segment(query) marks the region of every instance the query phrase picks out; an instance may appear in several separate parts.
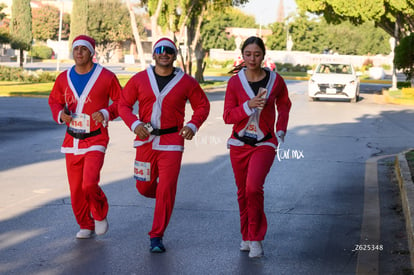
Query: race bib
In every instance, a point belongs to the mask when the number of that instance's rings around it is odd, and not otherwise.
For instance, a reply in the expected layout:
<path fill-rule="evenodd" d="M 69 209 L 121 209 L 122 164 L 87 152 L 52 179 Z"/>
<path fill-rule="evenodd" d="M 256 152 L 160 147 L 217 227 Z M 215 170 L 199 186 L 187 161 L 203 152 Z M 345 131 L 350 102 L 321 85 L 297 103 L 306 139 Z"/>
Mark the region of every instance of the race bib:
<path fill-rule="evenodd" d="M 70 130 L 76 133 L 90 133 L 90 116 L 86 114 L 80 113 L 82 114 L 78 114 L 74 113 L 73 115 L 72 113 L 72 120 L 69 127 Z"/>
<path fill-rule="evenodd" d="M 245 136 L 252 138 L 257 138 L 257 132 L 256 123 L 252 122 L 252 123 L 247 126 L 249 127 L 247 127 L 245 132 L 244 135 Z"/>
<path fill-rule="evenodd" d="M 136 180 L 143 181 L 150 181 L 151 177 L 150 163 L 149 162 L 145 162 L 135 161 L 134 170 L 134 177 Z"/>

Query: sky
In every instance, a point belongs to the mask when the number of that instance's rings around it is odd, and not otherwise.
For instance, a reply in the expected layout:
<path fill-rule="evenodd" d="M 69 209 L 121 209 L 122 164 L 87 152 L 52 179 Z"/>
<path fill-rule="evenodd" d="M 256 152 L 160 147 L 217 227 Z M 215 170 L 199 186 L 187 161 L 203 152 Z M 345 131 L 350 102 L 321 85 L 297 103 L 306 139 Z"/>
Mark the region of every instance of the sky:
<path fill-rule="evenodd" d="M 249 3 L 246 4 L 241 8 L 243 12 L 255 16 L 257 24 L 266 25 L 270 23 L 275 23 L 277 14 L 277 9 L 281 0 L 249 0 Z M 283 0 L 284 2 L 285 13 L 285 17 L 291 13 L 296 11 L 296 4 L 294 0 Z"/>

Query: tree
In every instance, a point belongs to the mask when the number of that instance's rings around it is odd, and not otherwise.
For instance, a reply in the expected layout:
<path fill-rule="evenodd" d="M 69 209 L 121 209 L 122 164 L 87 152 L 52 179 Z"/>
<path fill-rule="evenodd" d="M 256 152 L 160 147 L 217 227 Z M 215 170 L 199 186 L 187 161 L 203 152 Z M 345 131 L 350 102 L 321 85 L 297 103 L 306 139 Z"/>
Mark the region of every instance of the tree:
<path fill-rule="evenodd" d="M 8 6 L 4 3 L 0 3 L 0 21 L 2 21 L 6 16 L 7 15 L 3 12 L 3 8 L 4 9 Z"/>
<path fill-rule="evenodd" d="M 230 20 L 229 23 L 232 24 L 228 26 L 242 28 L 256 28 L 260 26 L 255 22 L 255 17 L 251 15 L 246 15 L 244 12 L 232 6 L 225 9 L 224 10 Z M 217 13 L 213 13 L 214 14 L 210 15 L 214 17 L 217 16 Z M 222 13 L 219 13 L 219 17 L 220 15 Z"/>
<path fill-rule="evenodd" d="M 7 7 L 7 5 L 3 3 L 0 3 L 0 44 L 5 44 L 10 42 L 9 27 L 9 21 L 5 19 L 6 17 L 6 15 L 2 10 Z"/>
<path fill-rule="evenodd" d="M 71 15 L 67 13 L 63 13 L 62 23 L 61 38 L 63 40 L 68 40 L 70 36 L 70 29 Z"/>
<path fill-rule="evenodd" d="M 255 20 L 254 16 L 250 16 L 246 15 L 237 9 L 233 8 L 226 8 L 223 13 L 211 13 L 206 16 L 203 21 L 201 28 L 201 38 L 204 51 L 208 51 L 212 48 L 218 48 L 228 50 L 235 50 L 236 46 L 234 37 L 229 37 L 225 30 L 230 26 L 243 28 L 241 27 L 251 28 L 256 26 Z"/>
<path fill-rule="evenodd" d="M 25 50 L 29 50 L 31 46 L 32 40 L 32 20 L 31 13 L 30 0 L 13 0 L 12 5 L 12 16 L 10 29 L 11 33 L 11 47 L 15 49 L 19 49 L 20 53 L 19 57 L 20 63 L 20 67 L 23 67 L 23 58 L 24 60 L 23 51 Z"/>
<path fill-rule="evenodd" d="M 33 38 L 37 40 L 44 41 L 48 39 L 54 39 L 56 40 L 58 36 L 60 11 L 59 9 L 50 5 L 43 5 L 39 8 L 32 9 L 32 24 Z"/>
<path fill-rule="evenodd" d="M 389 36 L 385 31 L 374 26 L 374 22 L 366 22 L 358 26 L 353 25 L 349 22 L 344 22 L 338 25 L 334 25 L 328 24 L 323 20 L 323 27 L 325 30 L 326 36 L 324 36 L 325 40 L 331 42 L 332 47 L 329 48 L 335 49 L 340 54 L 360 55 L 375 54 L 390 54 Z"/>
<path fill-rule="evenodd" d="M 132 36 L 131 25 L 128 8 L 118 0 L 97 0 L 89 2 L 88 13 L 88 33 L 95 39 L 97 46 L 97 54 L 101 62 L 108 62 L 121 42 L 127 40 L 131 40 Z"/>
<path fill-rule="evenodd" d="M 320 52 L 324 45 L 324 41 L 321 41 L 321 36 L 325 35 L 321 30 L 321 26 L 317 19 L 309 19 L 303 12 L 295 18 L 293 22 L 288 25 L 288 31 L 292 38 L 293 42 L 293 49 L 300 51 Z"/>
<path fill-rule="evenodd" d="M 179 46 L 180 54 L 184 69 L 187 73 L 191 74 L 192 64 L 193 58 L 196 58 L 197 66 L 195 77 L 199 82 L 203 82 L 203 61 L 205 54 L 202 44 L 201 35 L 201 25 L 208 11 L 222 12 L 224 8 L 241 4 L 246 2 L 249 0 L 183 0 L 179 1 L 169 0 L 148 0 L 148 6 L 150 15 L 154 14 L 157 6 L 161 5 L 161 11 L 157 20 L 157 24 L 161 26 L 171 34 L 173 34 L 178 31 L 178 35 L 175 40 L 180 44 Z"/>
<path fill-rule="evenodd" d="M 407 80 L 411 80 L 411 87 L 414 87 L 414 47 L 413 49 L 414 41 L 414 34 L 410 34 L 412 35 L 407 36 L 400 40 L 400 44 L 396 47 L 395 51 L 394 62 L 396 66 L 398 69 L 402 69 L 407 78 Z"/>
<path fill-rule="evenodd" d="M 266 47 L 271 50 L 282 50 L 286 49 L 287 35 L 287 28 L 284 23 L 280 22 L 275 22 L 269 26 L 272 32 L 271 36 L 267 37 L 266 42 Z"/>
<path fill-rule="evenodd" d="M 70 26 L 70 38 L 69 36 L 70 44 L 73 40 L 73 39 L 79 35 L 83 34 L 87 35 L 88 33 L 88 0 L 73 0 L 73 6 L 71 15 Z M 71 44 L 70 47 L 71 49 Z"/>
<path fill-rule="evenodd" d="M 358 25 L 364 22 L 374 21 L 376 25 L 384 30 L 395 39 L 395 45 L 397 45 L 400 39 L 411 34 L 414 30 L 414 20 L 412 20 L 414 13 L 414 5 L 413 0 L 356 0 L 352 2 L 345 0 L 295 0 L 300 9 L 318 14 L 322 14 L 328 22 L 336 23 L 348 20 L 354 24 Z M 397 78 L 394 64 L 392 82 L 392 88 L 396 90 L 397 84 Z"/>
<path fill-rule="evenodd" d="M 141 41 L 141 38 L 137 26 L 135 13 L 133 7 L 133 6 L 130 1 L 131 0 L 126 0 L 127 9 L 128 9 L 130 17 L 131 22 L 131 26 L 137 49 L 138 57 L 139 55 L 141 69 L 144 70 L 146 65 L 145 62 L 144 53 Z"/>
<path fill-rule="evenodd" d="M 326 49 L 329 49 L 340 54 L 353 55 L 382 54 L 390 54 L 390 48 L 388 40 L 389 36 L 385 31 L 374 26 L 374 22 L 366 22 L 356 26 L 347 21 L 334 25 L 328 23 L 322 17 L 319 23 L 319 33 L 317 34 L 319 47 L 315 47 L 316 51 L 314 52 L 321 52 Z"/>
<path fill-rule="evenodd" d="M 378 27 L 382 28 L 390 35 L 398 39 L 399 36 L 403 37 L 413 32 L 414 30 L 414 21 L 411 19 L 414 14 L 414 4 L 412 0 L 357 0 L 353 1 L 345 0 L 295 0 L 300 9 L 321 15 L 325 17 L 328 23 L 337 23 L 349 20 L 351 23 L 358 25 L 364 22 L 374 21 Z M 397 28 L 400 35 L 395 36 Z"/>
<path fill-rule="evenodd" d="M 356 26 L 347 21 L 335 25 L 327 23 L 323 17 L 310 17 L 302 13 L 288 19 L 289 24 L 280 23 L 276 22 L 270 26 L 272 30 L 272 35 L 267 40 L 267 48 L 274 50 L 281 50 L 286 49 L 286 38 L 290 34 L 294 42 L 293 47 L 294 50 L 308 51 L 314 53 L 321 53 L 327 50 L 332 50 L 340 54 L 355 55 L 378 54 L 390 54 L 390 49 L 388 40 L 389 35 L 383 30 L 374 26 L 374 22 L 366 22 Z"/>

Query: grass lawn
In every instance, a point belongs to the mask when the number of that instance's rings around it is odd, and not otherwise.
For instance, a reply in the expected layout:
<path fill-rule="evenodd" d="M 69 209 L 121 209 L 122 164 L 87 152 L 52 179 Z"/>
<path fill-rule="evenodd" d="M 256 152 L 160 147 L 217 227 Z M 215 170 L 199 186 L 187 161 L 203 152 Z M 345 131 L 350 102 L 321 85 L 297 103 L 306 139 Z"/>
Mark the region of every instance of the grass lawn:
<path fill-rule="evenodd" d="M 404 94 L 403 93 L 401 89 L 397 89 L 399 90 L 389 90 L 388 92 L 391 97 L 402 99 L 409 100 L 413 100 L 413 96 L 412 95 L 408 95 Z"/>
<path fill-rule="evenodd" d="M 0 96 L 38 96 L 42 97 L 43 96 L 48 96 L 53 86 L 54 82 L 44 83 L 28 83 L 16 82 L 4 81 L 0 81 Z"/>
<path fill-rule="evenodd" d="M 54 82 L 42 83 L 28 83 L 5 81 L 0 81 L 0 96 L 21 96 L 44 97 L 48 97 L 53 87 Z M 225 83 L 222 81 L 207 81 L 201 85 L 204 89 L 208 88 L 212 88 L 216 86 L 224 85 Z M 127 82 L 133 75 L 119 75 L 118 78 L 121 85 L 123 88 Z"/>

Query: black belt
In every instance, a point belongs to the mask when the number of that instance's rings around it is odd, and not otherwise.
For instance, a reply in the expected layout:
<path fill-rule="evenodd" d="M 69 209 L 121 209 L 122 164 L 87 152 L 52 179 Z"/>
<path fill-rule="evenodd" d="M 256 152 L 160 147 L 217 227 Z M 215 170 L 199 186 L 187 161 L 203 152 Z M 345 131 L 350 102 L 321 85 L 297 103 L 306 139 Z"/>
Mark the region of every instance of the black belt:
<path fill-rule="evenodd" d="M 151 135 L 161 136 L 162 135 L 178 132 L 178 127 L 177 126 L 173 127 L 164 129 L 153 129 L 153 132 L 152 130 Z"/>
<path fill-rule="evenodd" d="M 97 136 L 97 135 L 101 134 L 101 129 L 96 130 L 89 133 L 78 133 L 73 131 L 68 128 L 67 129 L 67 133 L 73 137 L 81 140 L 85 139 L 89 137 Z"/>
<path fill-rule="evenodd" d="M 257 143 L 263 142 L 273 137 L 271 133 L 269 133 L 263 138 L 259 140 L 258 140 L 255 138 L 248 137 L 246 136 L 242 136 L 242 137 L 237 134 L 237 132 L 233 132 L 234 137 L 239 140 L 251 146 L 256 146 Z"/>

